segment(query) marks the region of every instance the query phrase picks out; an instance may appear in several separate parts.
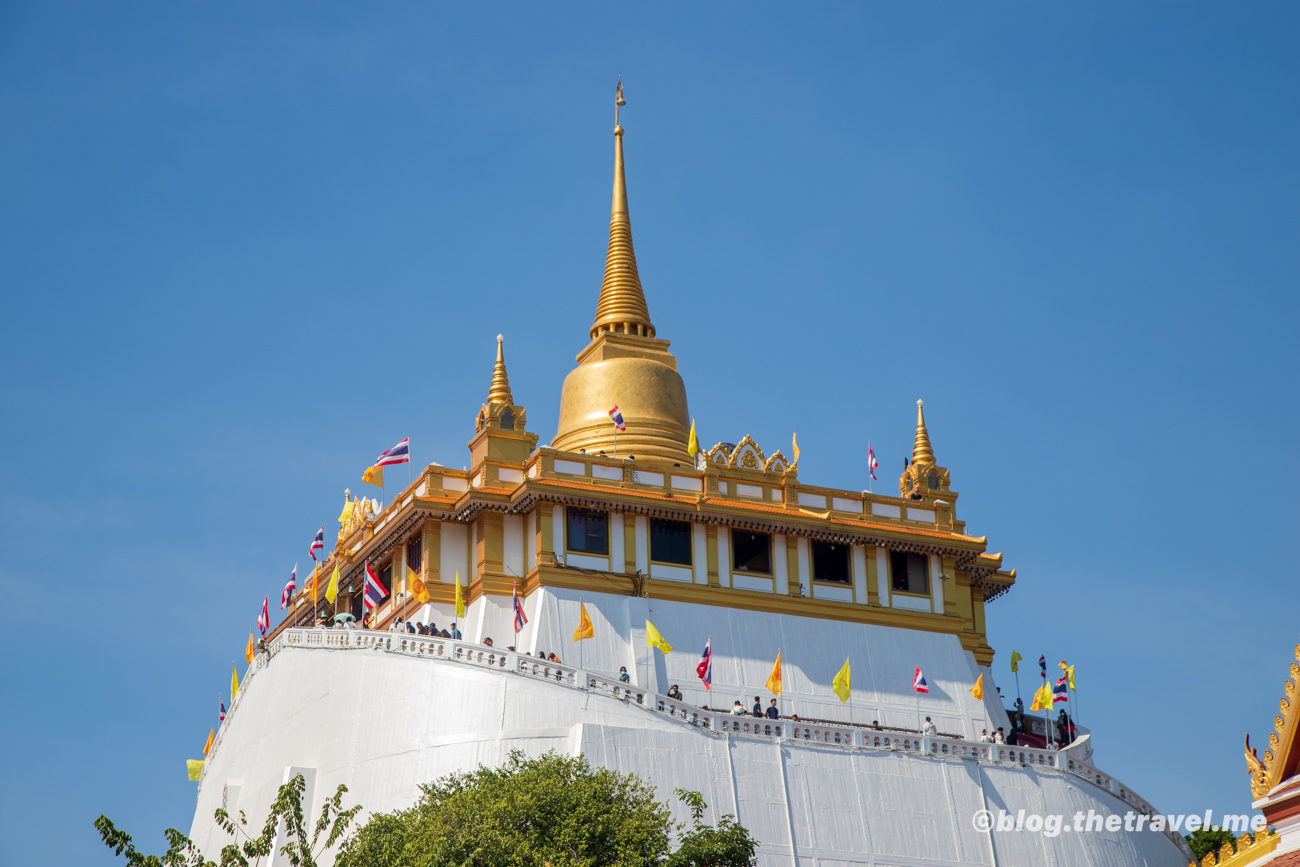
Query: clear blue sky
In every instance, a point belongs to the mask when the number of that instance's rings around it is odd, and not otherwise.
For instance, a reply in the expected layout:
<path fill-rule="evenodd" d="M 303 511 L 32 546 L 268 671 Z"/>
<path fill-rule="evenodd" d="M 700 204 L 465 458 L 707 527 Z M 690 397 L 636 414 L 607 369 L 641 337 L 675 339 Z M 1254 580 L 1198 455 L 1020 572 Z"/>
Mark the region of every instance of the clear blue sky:
<path fill-rule="evenodd" d="M 1294 552 L 1300 251 L 1300 9 L 1288 3 L 961 4 L 661 6 L 650 16 L 606 4 L 449 7 L 304 3 L 10 4 L 0 5 L 0 507 L 6 684 L 0 723 L 0 863 L 111 864 L 90 823 L 104 811 L 156 852 L 165 826 L 189 829 L 194 801 L 183 760 L 197 756 L 264 593 L 272 596 L 376 452 L 409 434 L 417 460 L 460 466 L 490 377 L 495 334 L 504 333 L 513 389 L 545 443 L 554 434 L 560 383 L 585 341 L 602 274 L 611 181 L 611 90 L 621 71 L 633 233 L 652 317 L 677 354 L 704 441 L 735 440 L 749 432 L 769 451 L 800 435 L 802 481 L 861 489 L 868 437 L 882 457 L 880 489 L 894 488 L 922 396 L 936 452 L 961 495 L 959 514 L 1020 572 L 1016 589 L 987 612 L 999 683 L 1011 694 L 1010 650 L 1078 664 L 1082 722 L 1095 728 L 1100 764 L 1166 812 L 1245 810 L 1249 796 L 1240 739 L 1266 736 L 1300 625 Z"/>

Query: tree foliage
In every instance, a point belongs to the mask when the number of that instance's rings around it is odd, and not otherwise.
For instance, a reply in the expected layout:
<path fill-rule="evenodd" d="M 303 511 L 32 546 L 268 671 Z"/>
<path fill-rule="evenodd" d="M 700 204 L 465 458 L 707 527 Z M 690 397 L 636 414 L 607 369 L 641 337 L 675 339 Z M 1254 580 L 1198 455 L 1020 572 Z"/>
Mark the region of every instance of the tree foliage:
<path fill-rule="evenodd" d="M 259 836 L 251 837 L 246 830 L 247 820 L 242 810 L 236 822 L 223 807 L 214 812 L 215 823 L 237 840 L 222 848 L 220 867 L 252 867 L 271 855 L 277 827 L 283 819 L 286 843 L 280 849 L 294 867 L 316 867 L 318 855 L 344 837 L 360 806 L 344 809 L 340 806 L 347 786 L 341 785 L 323 807 L 319 819 L 309 836 L 302 805 L 305 783 L 303 775 L 296 775 L 292 780 L 280 787 Z M 193 842 L 178 830 L 169 828 L 164 833 L 170 848 L 161 856 L 145 856 L 134 847 L 131 836 L 116 828 L 111 820 L 102 814 L 94 823 L 106 845 L 125 858 L 129 867 L 217 867 L 217 862 L 205 860 Z"/>
<path fill-rule="evenodd" d="M 454 774 L 421 788 L 421 799 L 411 809 L 377 815 L 340 850 L 338 867 L 638 867 L 751 867 L 756 842 L 729 816 L 716 829 L 701 824 L 706 805 L 699 793 L 678 791 L 691 809 L 694 822 L 689 830 L 672 823 L 667 806 L 656 801 L 651 787 L 633 775 L 591 768 L 585 760 L 551 753 L 532 760 L 515 751 L 502 768 Z M 678 852 L 669 854 L 671 838 L 676 831 L 684 831 Z"/>
<path fill-rule="evenodd" d="M 1229 843 L 1234 844 L 1235 851 L 1236 836 L 1230 831 L 1217 827 L 1203 827 L 1184 837 L 1195 856 L 1198 863 L 1209 853 L 1218 853 L 1222 846 Z"/>
<path fill-rule="evenodd" d="M 215 822 L 236 840 L 222 848 L 220 867 L 255 867 L 269 863 L 277 829 L 283 821 L 282 851 L 293 867 L 316 867 L 321 852 L 340 843 L 337 867 L 752 867 L 757 843 L 732 816 L 724 816 L 716 828 L 702 823 L 707 804 L 698 792 L 676 790 L 691 812 L 691 825 L 673 823 L 667 805 L 655 801 L 653 788 L 636 776 L 592 767 L 583 759 L 550 753 L 533 760 L 516 750 L 502 768 L 454 774 L 422 787 L 419 801 L 410 809 L 373 815 L 351 838 L 347 832 L 361 807 L 342 808 L 343 785 L 323 807 L 318 821 L 309 829 L 302 805 L 305 782 L 301 774 L 280 788 L 258 836 L 251 836 L 243 812 L 235 820 L 223 808 L 215 811 Z M 173 828 L 164 832 L 170 847 L 161 857 L 137 852 L 130 837 L 102 815 L 94 822 L 105 843 L 133 867 L 219 867 L 204 859 L 191 840 Z M 673 836 L 680 838 L 678 850 L 669 852 Z"/>

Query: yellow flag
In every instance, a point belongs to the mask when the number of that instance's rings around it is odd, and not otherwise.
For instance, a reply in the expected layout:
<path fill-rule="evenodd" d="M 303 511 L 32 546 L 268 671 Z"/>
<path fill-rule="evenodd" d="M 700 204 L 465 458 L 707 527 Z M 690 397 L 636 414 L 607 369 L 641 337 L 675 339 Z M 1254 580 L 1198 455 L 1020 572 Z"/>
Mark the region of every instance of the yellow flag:
<path fill-rule="evenodd" d="M 383 471 L 383 466 L 370 466 L 364 472 L 362 478 L 363 483 L 382 488 L 384 486 Z"/>
<path fill-rule="evenodd" d="M 326 598 L 328 602 L 333 603 L 337 596 L 339 590 L 340 574 L 338 566 L 336 562 L 332 576 L 326 590 Z"/>
<path fill-rule="evenodd" d="M 1072 665 L 1066 669 L 1067 679 L 1067 684 L 1070 689 L 1075 689 L 1075 684 L 1074 675 L 1075 667 Z"/>
<path fill-rule="evenodd" d="M 850 670 L 850 660 L 846 658 L 844 665 L 835 677 L 833 681 L 833 691 L 838 696 L 842 703 L 847 701 L 851 693 Z"/>
<path fill-rule="evenodd" d="M 455 574 L 455 611 L 458 618 L 465 618 L 465 605 L 458 570 Z"/>
<path fill-rule="evenodd" d="M 1023 658 L 1019 652 L 1013 651 L 1010 660 L 1010 670 L 1014 673 L 1018 673 L 1018 664 Z"/>
<path fill-rule="evenodd" d="M 195 760 L 191 759 L 186 761 L 187 765 L 188 780 L 193 781 L 199 781 L 204 763 L 204 760 Z"/>
<path fill-rule="evenodd" d="M 799 459 L 800 451 L 797 442 L 797 432 L 792 434 L 793 464 L 797 464 Z"/>
<path fill-rule="evenodd" d="M 414 570 L 408 564 L 406 568 L 407 574 L 407 578 L 408 592 L 422 605 L 430 601 L 430 596 L 425 585 Z"/>
<path fill-rule="evenodd" d="M 573 639 L 575 642 L 580 640 L 594 637 L 594 627 L 585 608 L 585 604 L 580 600 L 580 618 L 578 628 L 574 631 Z"/>
<path fill-rule="evenodd" d="M 203 748 L 203 752 L 205 759 L 213 744 L 215 732 L 215 727 L 210 732 L 210 733 Z"/>
<path fill-rule="evenodd" d="M 232 710 L 234 698 L 237 693 L 239 687 L 239 683 L 237 675 L 237 671 L 232 663 L 232 678 L 231 683 L 232 705 Z"/>
<path fill-rule="evenodd" d="M 687 446 L 687 450 L 689 455 L 694 458 L 699 450 L 698 442 L 696 433 L 695 420 L 692 419 Z"/>
<path fill-rule="evenodd" d="M 1058 663 L 1058 668 L 1064 671 L 1069 667 L 1067 661 L 1063 660 Z"/>
<path fill-rule="evenodd" d="M 349 519 L 352 515 L 355 503 L 355 501 L 348 500 L 345 504 L 338 519 L 339 523 L 343 523 Z"/>
<path fill-rule="evenodd" d="M 246 662 L 252 663 L 255 653 L 255 649 L 253 633 L 251 631 L 245 651 Z"/>
<path fill-rule="evenodd" d="M 319 562 L 314 566 L 310 581 L 313 604 L 314 607 L 318 600 L 318 580 Z M 313 616 L 315 616 L 315 612 L 313 612 Z"/>
<path fill-rule="evenodd" d="M 662 636 L 650 621 L 646 620 L 645 624 L 646 634 L 646 647 L 658 647 L 665 655 L 672 650 L 672 646 L 666 642 Z"/>
<path fill-rule="evenodd" d="M 976 682 L 970 690 L 973 697 L 977 700 L 983 701 L 984 691 L 982 681 L 982 672 L 978 677 Z"/>
<path fill-rule="evenodd" d="M 1050 686 L 1045 683 L 1034 695 L 1030 710 L 1034 711 L 1049 710 L 1052 706 L 1052 694 Z"/>
<path fill-rule="evenodd" d="M 779 697 L 782 691 L 782 683 L 781 652 L 778 652 L 773 669 L 766 682 L 766 689 Z"/>

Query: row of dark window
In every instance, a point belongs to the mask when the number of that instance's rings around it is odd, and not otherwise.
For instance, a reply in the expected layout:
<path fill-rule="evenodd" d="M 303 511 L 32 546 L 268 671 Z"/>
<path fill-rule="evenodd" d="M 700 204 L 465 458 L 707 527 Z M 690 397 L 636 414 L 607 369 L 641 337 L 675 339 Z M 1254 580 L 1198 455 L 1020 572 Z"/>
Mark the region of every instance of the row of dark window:
<path fill-rule="evenodd" d="M 398 587 L 393 587 L 394 572 L 393 561 L 390 560 L 376 569 L 377 577 L 387 592 L 381 598 L 379 604 L 386 602 L 396 590 L 400 590 L 401 574 L 397 576 Z M 422 538 L 418 534 L 406 543 L 406 560 L 418 574 L 421 570 L 423 559 Z M 349 611 L 359 620 L 363 613 L 364 571 L 361 578 L 362 583 L 350 600 Z"/>
<path fill-rule="evenodd" d="M 609 555 L 609 513 L 604 511 L 571 507 L 567 509 L 567 551 L 604 556 Z M 650 558 L 653 562 L 692 566 L 692 526 L 690 522 L 657 518 L 650 518 Z M 771 537 L 769 533 L 732 529 L 731 536 L 732 572 L 771 574 Z M 817 581 L 851 584 L 850 547 L 846 544 L 813 540 L 811 544 L 812 576 Z M 928 558 L 924 554 L 890 551 L 892 590 L 925 595 L 929 595 Z"/>

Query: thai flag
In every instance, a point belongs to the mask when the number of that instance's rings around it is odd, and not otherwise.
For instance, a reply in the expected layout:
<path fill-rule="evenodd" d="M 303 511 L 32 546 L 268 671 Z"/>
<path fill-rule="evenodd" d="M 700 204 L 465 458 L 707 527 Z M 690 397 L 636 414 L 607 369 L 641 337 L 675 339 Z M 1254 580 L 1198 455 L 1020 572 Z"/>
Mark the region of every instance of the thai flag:
<path fill-rule="evenodd" d="M 226 717 L 226 709 L 224 705 L 224 701 L 223 697 L 219 694 L 219 723 L 224 721 Z"/>
<path fill-rule="evenodd" d="M 875 471 L 878 467 L 878 462 L 870 442 L 868 445 L 868 465 L 870 477 L 874 480 L 877 479 Z"/>
<path fill-rule="evenodd" d="M 915 670 L 914 678 L 912 688 L 917 693 L 928 694 L 928 685 L 918 665 Z"/>
<path fill-rule="evenodd" d="M 616 404 L 608 413 L 615 426 L 616 430 L 620 432 L 626 432 L 626 426 L 619 407 Z"/>
<path fill-rule="evenodd" d="M 315 562 L 318 558 L 316 556 L 316 551 L 319 550 L 323 551 L 324 547 L 324 528 L 322 527 L 314 537 L 309 550 L 310 555 Z"/>
<path fill-rule="evenodd" d="M 269 596 L 265 596 L 263 606 L 261 612 L 257 620 L 257 625 L 264 639 L 270 627 L 269 608 Z"/>
<path fill-rule="evenodd" d="M 406 438 L 390 449 L 382 453 L 376 461 L 374 466 L 383 466 L 410 462 L 409 445 L 409 438 Z"/>
<path fill-rule="evenodd" d="M 696 670 L 698 676 L 704 683 L 706 690 L 711 689 L 712 671 L 711 648 L 711 637 L 706 642 L 706 646 Z"/>
<path fill-rule="evenodd" d="M 367 562 L 365 566 L 365 572 L 366 576 L 363 601 L 367 609 L 374 610 L 388 594 L 388 590 L 381 584 L 374 572 L 371 564 Z"/>
<path fill-rule="evenodd" d="M 1040 655 L 1039 663 L 1043 678 L 1046 679 L 1046 663 L 1044 655 Z"/>
<path fill-rule="evenodd" d="M 517 635 L 528 621 L 524 611 L 522 602 L 517 593 L 517 585 L 512 585 L 512 604 L 514 615 L 514 630 Z"/>
<path fill-rule="evenodd" d="M 284 610 L 292 599 L 294 593 L 296 589 L 296 576 L 297 564 L 295 563 L 289 579 L 282 592 L 282 597 L 280 609 Z"/>
<path fill-rule="evenodd" d="M 1056 681 L 1053 691 L 1053 703 L 1064 702 L 1068 701 L 1068 690 L 1067 677 L 1063 676 Z"/>

